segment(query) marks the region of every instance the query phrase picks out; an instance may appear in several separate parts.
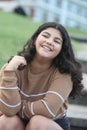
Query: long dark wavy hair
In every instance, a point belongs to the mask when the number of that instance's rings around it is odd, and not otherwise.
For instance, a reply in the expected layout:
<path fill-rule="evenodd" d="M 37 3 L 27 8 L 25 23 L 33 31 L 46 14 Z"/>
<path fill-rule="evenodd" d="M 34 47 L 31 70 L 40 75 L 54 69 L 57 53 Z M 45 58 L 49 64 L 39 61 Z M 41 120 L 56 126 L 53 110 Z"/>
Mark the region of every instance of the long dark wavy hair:
<path fill-rule="evenodd" d="M 60 54 L 57 55 L 54 59 L 52 63 L 57 69 L 58 67 L 58 70 L 62 73 L 70 74 L 71 76 L 71 77 L 73 84 L 73 88 L 70 94 L 70 97 L 76 97 L 76 95 L 80 95 L 82 91 L 83 87 L 82 80 L 82 70 L 81 65 L 76 59 L 74 55 L 74 53 L 71 45 L 71 41 L 68 33 L 64 27 L 60 24 L 53 22 L 49 22 L 42 24 L 34 33 L 24 46 L 22 51 L 18 52 L 18 55 L 23 56 L 24 56 L 27 61 L 27 63 L 31 62 L 32 61 L 34 57 L 36 52 L 35 45 L 34 46 L 35 41 L 40 33 L 44 30 L 50 27 L 54 28 L 60 31 L 62 36 L 63 42 L 62 48 Z"/>

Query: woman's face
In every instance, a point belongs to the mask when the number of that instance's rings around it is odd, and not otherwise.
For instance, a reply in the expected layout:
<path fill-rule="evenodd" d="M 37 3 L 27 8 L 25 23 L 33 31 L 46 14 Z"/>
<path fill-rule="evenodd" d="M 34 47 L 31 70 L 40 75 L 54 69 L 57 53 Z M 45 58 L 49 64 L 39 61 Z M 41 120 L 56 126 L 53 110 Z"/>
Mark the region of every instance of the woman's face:
<path fill-rule="evenodd" d="M 36 56 L 38 56 L 44 58 L 51 59 L 51 60 L 57 56 L 60 52 L 62 47 L 63 42 L 62 37 L 60 31 L 56 30 L 58 29 L 50 28 L 46 28 L 48 29 L 43 30 L 38 36 L 35 42 L 36 52 Z"/>

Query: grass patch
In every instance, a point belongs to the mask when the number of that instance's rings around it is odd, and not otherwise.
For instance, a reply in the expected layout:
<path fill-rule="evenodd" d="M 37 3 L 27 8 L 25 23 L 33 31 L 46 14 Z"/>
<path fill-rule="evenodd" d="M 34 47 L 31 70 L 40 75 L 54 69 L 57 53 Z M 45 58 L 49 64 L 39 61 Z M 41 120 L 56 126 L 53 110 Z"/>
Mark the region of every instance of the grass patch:
<path fill-rule="evenodd" d="M 78 36 L 87 37 L 87 30 L 80 29 L 72 28 L 68 28 L 67 26 L 68 33 L 69 31 L 71 35 Z"/>

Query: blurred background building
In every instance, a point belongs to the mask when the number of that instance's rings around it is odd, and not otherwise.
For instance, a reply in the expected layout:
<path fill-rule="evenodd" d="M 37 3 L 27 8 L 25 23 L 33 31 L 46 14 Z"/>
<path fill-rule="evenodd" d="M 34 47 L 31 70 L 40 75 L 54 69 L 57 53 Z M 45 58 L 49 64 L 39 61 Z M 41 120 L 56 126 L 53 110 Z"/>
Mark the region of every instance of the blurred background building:
<path fill-rule="evenodd" d="M 65 26 L 73 27 L 76 28 L 87 29 L 87 0 L 0 0 L 0 8 L 4 8 L 4 10 L 9 11 L 14 11 L 14 9 L 17 13 L 18 11 L 16 10 L 21 9 L 23 14 L 24 11 L 24 15 L 26 15 L 34 20 L 38 22 L 45 21 L 56 21 L 64 25 Z M 19 12 L 21 12 L 20 10 Z"/>

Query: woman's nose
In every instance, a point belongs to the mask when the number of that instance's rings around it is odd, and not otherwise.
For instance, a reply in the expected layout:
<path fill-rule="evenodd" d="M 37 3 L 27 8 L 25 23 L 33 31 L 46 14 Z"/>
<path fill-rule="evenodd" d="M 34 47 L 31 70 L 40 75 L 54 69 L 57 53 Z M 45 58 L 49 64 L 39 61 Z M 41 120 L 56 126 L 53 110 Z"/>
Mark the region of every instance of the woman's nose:
<path fill-rule="evenodd" d="M 47 39 L 46 43 L 47 42 L 48 43 L 46 44 L 53 45 L 53 43 L 52 39 Z"/>

